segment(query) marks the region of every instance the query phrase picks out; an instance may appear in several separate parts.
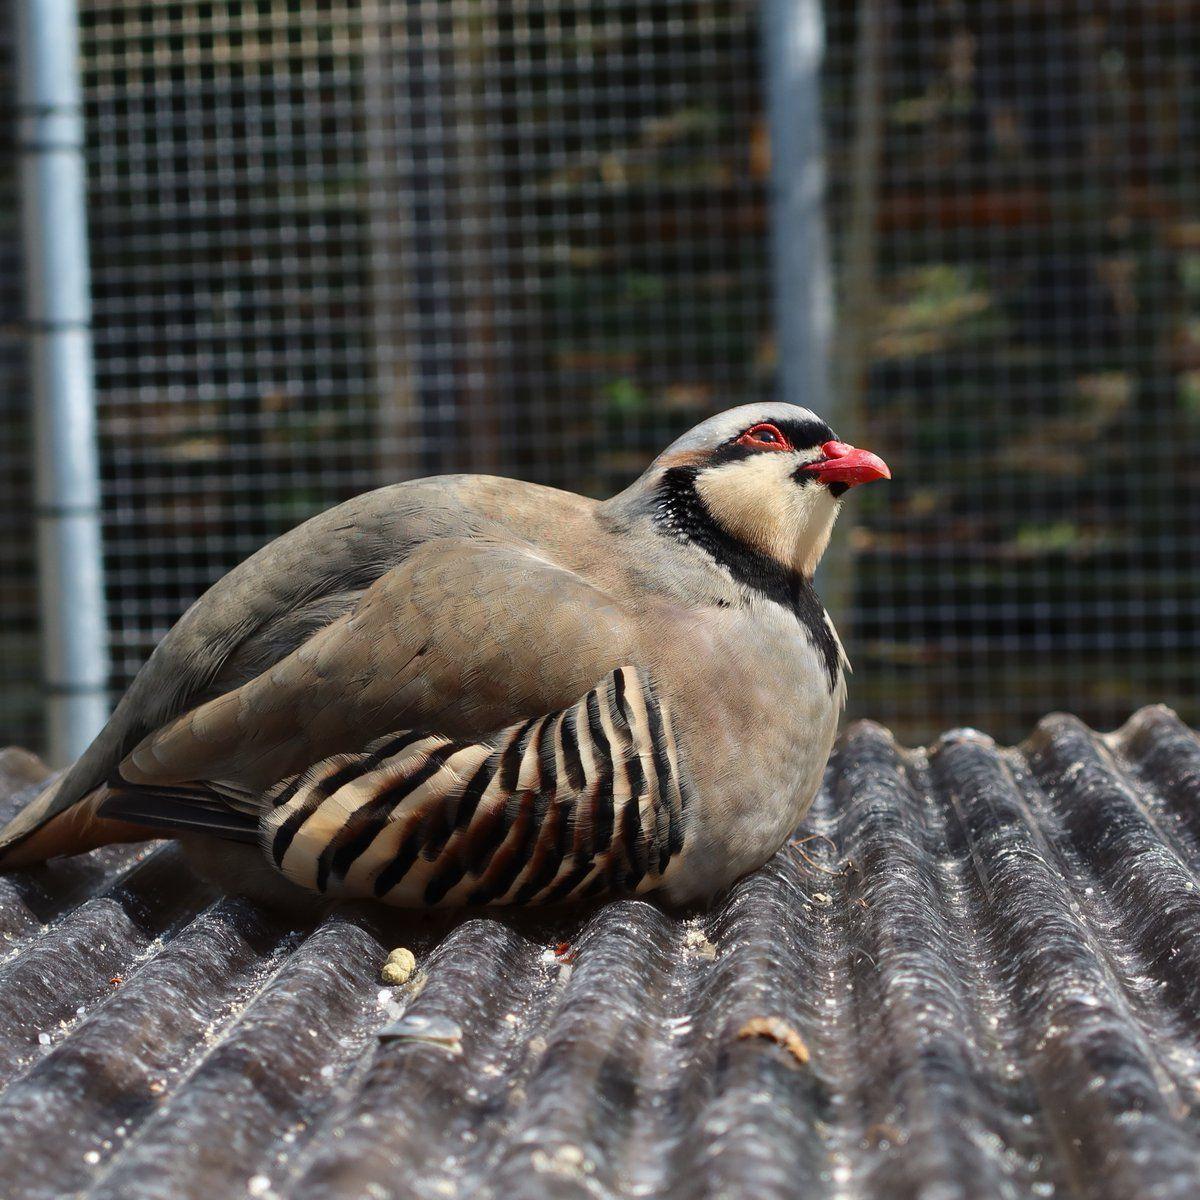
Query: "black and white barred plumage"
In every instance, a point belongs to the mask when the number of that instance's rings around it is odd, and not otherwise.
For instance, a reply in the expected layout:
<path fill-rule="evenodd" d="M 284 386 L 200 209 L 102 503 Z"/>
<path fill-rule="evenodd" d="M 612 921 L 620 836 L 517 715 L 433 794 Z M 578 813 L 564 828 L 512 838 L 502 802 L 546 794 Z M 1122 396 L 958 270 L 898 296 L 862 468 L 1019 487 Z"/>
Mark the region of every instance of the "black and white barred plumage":
<path fill-rule="evenodd" d="M 632 893 L 656 883 L 682 848 L 691 789 L 671 728 L 670 713 L 646 673 L 628 665 L 617 670 L 570 707 L 513 726 L 482 742 L 457 741 L 408 731 L 378 740 L 360 754 L 335 756 L 280 784 L 266 797 L 271 809 L 262 824 L 263 845 L 282 873 L 297 884 L 319 892 L 405 904 L 550 903 L 605 893 Z"/>

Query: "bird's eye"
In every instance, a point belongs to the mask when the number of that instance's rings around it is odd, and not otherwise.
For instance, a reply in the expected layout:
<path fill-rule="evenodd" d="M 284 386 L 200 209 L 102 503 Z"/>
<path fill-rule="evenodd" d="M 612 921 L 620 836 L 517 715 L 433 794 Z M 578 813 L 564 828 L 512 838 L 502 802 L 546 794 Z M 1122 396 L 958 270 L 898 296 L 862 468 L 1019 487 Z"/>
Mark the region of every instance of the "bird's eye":
<path fill-rule="evenodd" d="M 791 449 L 790 443 L 778 428 L 768 423 L 762 423 L 750 428 L 737 438 L 736 444 L 756 449 L 773 450 L 784 450 Z"/>

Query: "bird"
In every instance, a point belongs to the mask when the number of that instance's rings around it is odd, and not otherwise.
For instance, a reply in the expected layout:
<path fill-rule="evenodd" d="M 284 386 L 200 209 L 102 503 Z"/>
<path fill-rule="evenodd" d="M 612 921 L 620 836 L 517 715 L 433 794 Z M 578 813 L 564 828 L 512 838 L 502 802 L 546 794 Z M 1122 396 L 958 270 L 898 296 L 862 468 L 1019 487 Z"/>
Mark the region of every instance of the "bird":
<path fill-rule="evenodd" d="M 891 475 L 880 456 L 839 441 L 827 422 L 804 407 L 774 402 L 736 407 L 707 419 L 669 445 L 631 485 L 604 502 L 528 482 L 482 475 L 451 475 L 393 483 L 335 506 L 278 537 L 219 580 L 189 608 L 153 651 L 89 748 L 0 832 L 0 871 L 115 843 L 175 837 L 197 871 L 222 889 L 270 902 L 371 900 L 407 908 L 550 904 L 642 894 L 679 906 L 704 904 L 776 853 L 802 818 L 819 788 L 844 704 L 849 663 L 812 581 L 847 490 Z"/>

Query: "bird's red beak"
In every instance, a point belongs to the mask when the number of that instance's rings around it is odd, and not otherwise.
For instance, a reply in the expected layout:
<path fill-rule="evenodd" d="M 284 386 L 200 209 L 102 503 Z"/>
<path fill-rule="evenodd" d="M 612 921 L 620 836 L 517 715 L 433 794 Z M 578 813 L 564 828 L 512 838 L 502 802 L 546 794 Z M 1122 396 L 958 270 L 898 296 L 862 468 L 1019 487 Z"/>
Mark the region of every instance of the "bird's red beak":
<path fill-rule="evenodd" d="M 816 476 L 821 483 L 842 483 L 852 486 L 880 479 L 891 479 L 891 472 L 885 462 L 877 455 L 841 442 L 831 441 L 822 445 L 821 450 L 825 457 L 805 466 L 802 470 Z"/>

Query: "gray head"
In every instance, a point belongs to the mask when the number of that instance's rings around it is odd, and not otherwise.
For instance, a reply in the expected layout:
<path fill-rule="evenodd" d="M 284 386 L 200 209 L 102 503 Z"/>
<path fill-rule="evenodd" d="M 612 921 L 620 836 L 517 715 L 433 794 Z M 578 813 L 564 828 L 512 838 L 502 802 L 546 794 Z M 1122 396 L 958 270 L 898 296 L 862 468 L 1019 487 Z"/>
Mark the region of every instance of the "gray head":
<path fill-rule="evenodd" d="M 709 418 L 673 442 L 629 489 L 611 502 L 616 507 L 647 506 L 664 531 L 712 550 L 721 542 L 727 552 L 745 551 L 809 578 L 827 545 L 842 495 L 852 486 L 891 476 L 886 464 L 875 455 L 840 442 L 827 423 L 808 409 L 784 403 L 742 405 Z"/>

